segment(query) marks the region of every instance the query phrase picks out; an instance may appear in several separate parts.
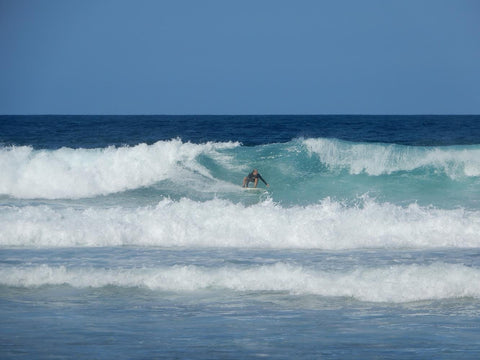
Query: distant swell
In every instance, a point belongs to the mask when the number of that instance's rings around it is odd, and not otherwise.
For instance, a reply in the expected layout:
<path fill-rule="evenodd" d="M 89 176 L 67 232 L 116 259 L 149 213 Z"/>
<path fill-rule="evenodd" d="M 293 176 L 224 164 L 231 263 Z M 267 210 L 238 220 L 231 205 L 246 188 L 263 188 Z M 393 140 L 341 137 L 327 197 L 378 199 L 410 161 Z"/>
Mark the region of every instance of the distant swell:
<path fill-rule="evenodd" d="M 333 297 L 351 297 L 362 301 L 379 302 L 392 302 L 396 303 L 425 300 L 471 297 L 480 298 L 480 270 L 460 265 L 437 263 L 430 265 L 403 265 L 373 268 L 362 267 L 344 272 L 334 272 L 320 271 L 284 263 L 277 263 L 272 265 L 249 267 L 234 267 L 208 268 L 197 266 L 176 266 L 161 268 L 106 269 L 90 268 L 67 268 L 63 266 L 52 266 L 46 265 L 31 267 L 17 267 L 0 270 L 0 285 L 20 287 L 30 287 L 64 285 L 80 288 L 113 286 L 122 287 L 142 287 L 147 289 L 178 292 L 189 292 L 201 290 L 224 290 L 258 292 L 286 292 L 293 295 L 309 294 Z"/>
<path fill-rule="evenodd" d="M 0 247 L 88 247 L 133 245 L 138 246 L 186 247 L 291 248 L 340 249 L 371 248 L 397 248 L 480 247 L 480 212 L 461 209 L 446 210 L 412 204 L 406 207 L 385 203 L 380 203 L 367 199 L 357 206 L 349 206 L 327 199 L 316 205 L 283 207 L 269 200 L 250 206 L 235 203 L 225 200 L 212 200 L 204 202 L 183 199 L 179 201 L 163 200 L 158 205 L 133 208 L 53 208 L 46 206 L 5 206 L 0 208 Z"/>

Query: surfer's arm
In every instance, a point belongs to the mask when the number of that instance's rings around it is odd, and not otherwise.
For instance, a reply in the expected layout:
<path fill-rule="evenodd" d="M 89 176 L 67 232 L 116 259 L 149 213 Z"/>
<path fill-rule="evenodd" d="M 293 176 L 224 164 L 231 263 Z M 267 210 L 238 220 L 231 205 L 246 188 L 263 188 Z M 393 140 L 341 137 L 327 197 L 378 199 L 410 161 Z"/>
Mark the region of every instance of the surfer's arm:
<path fill-rule="evenodd" d="M 258 177 L 261 181 L 262 179 L 262 181 L 266 186 L 270 186 L 268 184 L 263 178 L 260 174 L 258 174 Z"/>

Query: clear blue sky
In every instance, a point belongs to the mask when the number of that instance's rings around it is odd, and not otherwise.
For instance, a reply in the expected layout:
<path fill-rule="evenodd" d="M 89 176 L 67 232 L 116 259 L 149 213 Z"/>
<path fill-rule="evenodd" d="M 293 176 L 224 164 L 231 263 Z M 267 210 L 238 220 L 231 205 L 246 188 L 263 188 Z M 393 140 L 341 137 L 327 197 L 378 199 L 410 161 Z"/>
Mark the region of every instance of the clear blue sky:
<path fill-rule="evenodd" d="M 114 0 L 0 0 L 0 114 L 480 114 L 480 0 L 330 0 L 294 1 L 270 0 L 213 1 L 185 0 L 132 1 Z"/>

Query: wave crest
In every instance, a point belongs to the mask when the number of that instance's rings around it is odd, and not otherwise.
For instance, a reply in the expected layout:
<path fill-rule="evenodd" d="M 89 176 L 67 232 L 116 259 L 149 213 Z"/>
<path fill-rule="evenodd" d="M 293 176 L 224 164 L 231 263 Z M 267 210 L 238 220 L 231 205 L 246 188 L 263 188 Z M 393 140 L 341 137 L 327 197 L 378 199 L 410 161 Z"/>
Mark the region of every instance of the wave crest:
<path fill-rule="evenodd" d="M 318 139 L 304 139 L 303 143 L 310 154 L 318 156 L 321 162 L 333 169 L 338 168 L 348 169 L 351 174 L 357 174 L 364 173 L 375 176 L 404 171 L 408 172 L 424 168 L 431 168 L 435 171 L 443 173 L 453 179 L 464 176 L 471 177 L 480 176 L 480 149 L 476 146 L 421 147 L 391 144 L 367 143 L 351 143 L 334 139 Z"/>
<path fill-rule="evenodd" d="M 21 198 L 42 198 L 49 199 L 90 197 L 109 194 L 147 186 L 170 177 L 175 177 L 180 170 L 185 167 L 209 177 L 209 171 L 194 161 L 197 156 L 203 153 L 214 154 L 217 150 L 237 147 L 239 143 L 230 142 L 226 143 L 217 143 L 193 144 L 176 139 L 168 141 L 160 141 L 152 145 L 142 144 L 131 147 L 111 147 L 99 149 L 79 149 L 63 148 L 56 150 L 36 150 L 28 146 L 0 148 L 0 166 L 4 175 L 0 178 L 0 194 Z"/>

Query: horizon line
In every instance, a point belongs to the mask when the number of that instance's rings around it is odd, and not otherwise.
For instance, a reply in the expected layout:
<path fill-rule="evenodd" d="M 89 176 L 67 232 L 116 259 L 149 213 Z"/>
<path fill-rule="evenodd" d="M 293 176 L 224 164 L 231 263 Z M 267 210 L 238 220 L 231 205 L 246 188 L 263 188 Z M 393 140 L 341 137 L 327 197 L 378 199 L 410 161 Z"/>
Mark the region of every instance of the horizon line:
<path fill-rule="evenodd" d="M 97 113 L 74 113 L 70 114 L 66 113 L 39 113 L 37 114 L 0 114 L 1 117 L 8 116 L 146 116 L 167 116 L 178 117 L 185 116 L 183 117 L 192 116 L 230 117 L 249 116 L 480 116 L 480 113 L 476 114 L 472 113 L 410 113 L 406 114 L 392 113 L 319 113 L 269 113 L 231 114 L 227 113 L 221 114 L 214 114 L 202 113 L 196 114 L 192 113 L 178 114 L 167 114 L 169 113 L 161 114 L 145 114 L 139 113 L 119 114 Z"/>

